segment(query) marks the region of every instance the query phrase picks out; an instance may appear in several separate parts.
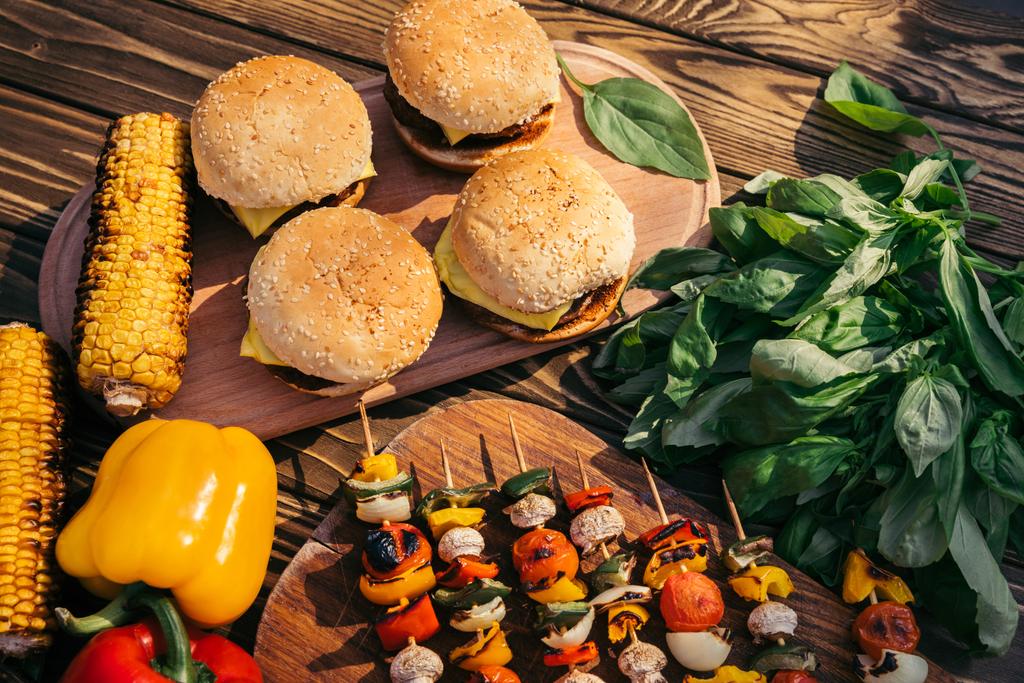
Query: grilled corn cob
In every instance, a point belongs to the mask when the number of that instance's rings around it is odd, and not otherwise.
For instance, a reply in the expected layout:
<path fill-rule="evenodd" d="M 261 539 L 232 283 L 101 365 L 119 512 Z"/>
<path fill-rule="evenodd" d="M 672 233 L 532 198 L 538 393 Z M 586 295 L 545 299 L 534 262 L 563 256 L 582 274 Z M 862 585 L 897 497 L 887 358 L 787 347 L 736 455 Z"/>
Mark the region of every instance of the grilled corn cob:
<path fill-rule="evenodd" d="M 62 453 L 64 417 L 63 391 L 64 373 L 56 346 L 46 335 L 20 323 L 0 326 L 0 656 L 23 656 L 46 648 L 50 644 L 55 623 L 51 610 L 51 602 L 55 597 L 53 554 L 65 488 Z"/>
<path fill-rule="evenodd" d="M 159 408 L 168 402 L 180 386 L 185 356 L 189 309 L 192 295 L 189 217 L 191 163 L 189 126 L 168 114 L 143 113 L 124 116 L 111 124 L 97 170 L 97 189 L 93 199 L 89 235 L 77 291 L 78 301 L 73 336 L 77 378 L 83 388 L 104 398 L 108 411 L 119 416 L 132 415 L 144 408 Z"/>

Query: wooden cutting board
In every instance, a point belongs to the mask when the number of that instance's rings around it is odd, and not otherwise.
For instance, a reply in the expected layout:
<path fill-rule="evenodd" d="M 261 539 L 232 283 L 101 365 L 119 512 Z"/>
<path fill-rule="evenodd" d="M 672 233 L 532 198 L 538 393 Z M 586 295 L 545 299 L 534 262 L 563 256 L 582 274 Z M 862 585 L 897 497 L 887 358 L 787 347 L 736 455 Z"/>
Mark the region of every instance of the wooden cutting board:
<path fill-rule="evenodd" d="M 416 499 L 444 483 L 439 464 L 439 438 L 445 438 L 456 487 L 487 480 L 501 482 L 518 472 L 506 418 L 512 412 L 528 465 L 555 467 L 557 496 L 582 487 L 574 455 L 577 448 L 589 464 L 590 485 L 610 484 L 616 492 L 613 502 L 626 520 L 629 541 L 659 521 L 641 466 L 581 426 L 546 408 L 511 400 L 479 400 L 430 413 L 397 435 L 385 449 L 396 455 L 402 468 L 412 468 L 417 477 Z M 389 682 L 386 659 L 369 622 L 378 611 L 359 594 L 360 551 L 369 527 L 355 520 L 349 505 L 342 501 L 332 510 L 282 574 L 268 600 L 257 635 L 255 654 L 268 682 L 333 681 Z M 855 654 L 849 633 L 856 611 L 823 586 L 780 560 L 772 562 L 788 569 L 797 590 L 784 601 L 800 614 L 796 640 L 814 647 L 820 663 L 818 681 L 858 681 L 849 666 Z M 716 552 L 736 539 L 731 526 L 662 481 L 660 490 L 668 515 L 690 517 L 709 526 L 716 557 L 710 558 L 708 574 L 721 586 L 727 609 L 723 624 L 733 629 L 735 640 L 729 663 L 743 666 L 756 651 L 745 628 L 746 618 L 754 604 L 737 598 L 725 582 L 727 572 L 718 560 Z M 504 622 L 514 657 L 510 665 L 526 683 L 554 680 L 566 670 L 548 670 L 541 662 L 543 646 L 528 626 L 533 612 L 528 600 L 517 591 L 508 599 L 509 615 Z M 518 581 L 507 550 L 521 532 L 510 525 L 500 509 L 508 502 L 493 494 L 483 531 L 489 553 L 500 553 L 501 580 L 514 587 Z M 606 619 L 599 615 L 591 632 L 603 655 L 595 672 L 608 682 L 624 680 L 609 652 Z M 446 627 L 425 645 L 443 655 L 469 637 Z M 665 649 L 663 626 L 654 602 L 651 621 L 639 636 Z M 953 677 L 933 664 L 929 682 L 953 682 Z M 465 681 L 465 673 L 447 664 L 443 681 Z M 561 506 L 559 517 L 549 526 L 567 532 L 569 515 Z M 680 681 L 684 671 L 672 658 L 667 674 L 669 681 Z M 642 565 L 634 573 L 635 582 L 642 576 Z M 438 609 L 439 619 L 446 625 L 446 614 Z"/>
<path fill-rule="evenodd" d="M 155 414 L 161 417 L 202 419 L 219 425 L 240 425 L 267 439 L 347 414 L 353 410 L 358 396 L 325 399 L 293 391 L 250 359 L 238 357 L 238 347 L 246 326 L 247 314 L 242 299 L 245 278 L 253 256 L 266 239 L 253 240 L 202 196 L 197 202 L 193 220 L 194 286 L 188 354 L 183 384 L 173 401 Z M 545 145 L 577 154 L 594 166 L 611 184 L 634 214 L 637 242 L 632 268 L 667 245 L 708 244 L 707 211 L 720 203 L 720 187 L 709 148 L 704 149 L 714 177 L 701 183 L 636 168 L 616 160 L 594 139 L 585 125 L 579 96 L 569 91 L 563 78 L 562 102 L 558 106 L 555 126 Z M 431 250 L 446 222 L 457 195 L 468 176 L 445 172 L 422 162 L 405 149 L 393 129 L 389 108 L 381 93 L 383 76 L 356 85 L 369 111 L 374 133 L 372 158 L 378 173 L 361 205 L 395 220 Z M 537 345 L 514 341 L 469 322 L 454 306 L 448 306 L 431 347 L 420 360 L 387 383 L 369 390 L 364 397 L 370 405 L 404 396 L 530 356 L 560 344 Z M 46 248 L 40 274 L 39 305 L 44 330 L 68 350 L 92 188 L 91 184 L 74 196 L 56 225 Z M 671 94 L 671 89 L 645 69 L 609 51 L 577 43 L 556 41 L 555 46 L 581 80 L 592 82 L 615 76 L 630 76 L 648 80 Z M 628 316 L 634 316 L 659 302 L 659 295 L 634 289 L 623 300 Z"/>

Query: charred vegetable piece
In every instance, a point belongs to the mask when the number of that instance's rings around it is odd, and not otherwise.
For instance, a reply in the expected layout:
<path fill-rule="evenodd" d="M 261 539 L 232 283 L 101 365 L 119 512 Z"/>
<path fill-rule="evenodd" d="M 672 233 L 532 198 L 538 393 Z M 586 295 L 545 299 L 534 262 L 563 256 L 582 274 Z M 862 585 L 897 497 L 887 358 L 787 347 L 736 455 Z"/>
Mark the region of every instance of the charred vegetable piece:
<path fill-rule="evenodd" d="M 604 543 L 612 541 L 625 531 L 625 522 L 621 514 L 616 508 L 605 505 L 599 505 L 582 510 L 572 521 L 570 528 L 570 536 L 572 540 L 580 549 L 581 553 L 585 556 L 598 549 Z"/>
<path fill-rule="evenodd" d="M 637 542 L 641 545 L 651 550 L 656 550 L 674 544 L 684 543 L 689 541 L 708 540 L 708 533 L 697 523 L 688 519 L 677 519 L 653 528 L 638 537 Z"/>
<path fill-rule="evenodd" d="M 764 673 L 780 670 L 801 670 L 814 671 L 817 667 L 817 660 L 815 654 L 806 646 L 795 644 L 787 644 L 767 648 L 756 654 L 750 662 L 750 669 Z"/>
<path fill-rule="evenodd" d="M 437 584 L 449 588 L 460 588 L 464 587 L 476 579 L 493 579 L 499 574 L 498 564 L 482 561 L 478 558 L 470 556 L 459 556 L 442 572 L 437 574 Z"/>
<path fill-rule="evenodd" d="M 535 609 L 536 618 L 535 629 L 546 631 L 552 628 L 563 630 L 571 628 L 589 613 L 591 606 L 585 602 L 577 601 L 573 602 L 555 602 L 538 605 Z"/>
<path fill-rule="evenodd" d="M 409 493 L 399 490 L 379 494 L 356 502 L 356 518 L 368 524 L 380 524 L 386 521 L 402 522 L 411 518 L 411 503 Z"/>
<path fill-rule="evenodd" d="M 446 508 L 463 508 L 477 506 L 495 489 L 495 482 L 482 482 L 471 486 L 460 488 L 452 488 L 448 487 L 435 489 L 429 492 L 420 502 L 415 511 L 416 516 L 424 519 L 434 511 Z"/>
<path fill-rule="evenodd" d="M 551 495 L 551 468 L 541 467 L 528 470 L 512 477 L 502 484 L 501 489 L 502 493 L 512 499 L 517 500 L 530 493 L 537 493 L 543 495 Z"/>
<path fill-rule="evenodd" d="M 716 669 L 713 677 L 709 679 L 697 677 L 689 674 L 684 677 L 683 683 L 767 683 L 767 679 L 764 674 L 754 671 L 746 671 L 731 665 L 726 665 Z"/>
<path fill-rule="evenodd" d="M 109 413 L 128 417 L 143 409 L 156 409 L 170 401 L 180 386 L 186 357 L 188 323 L 192 294 L 190 214 L 192 165 L 189 125 L 168 114 L 140 113 L 123 116 L 110 125 L 99 163 L 82 268 L 79 280 L 72 341 L 77 377 L 82 389 L 102 397 Z"/>
<path fill-rule="evenodd" d="M 588 575 L 587 579 L 594 591 L 599 593 L 611 587 L 629 585 L 631 576 L 636 563 L 636 556 L 631 553 L 617 553 L 605 560 Z"/>
<path fill-rule="evenodd" d="M 909 588 L 902 578 L 875 565 L 861 549 L 855 549 L 849 553 L 844 567 L 843 598 L 846 603 L 854 604 L 867 599 L 872 589 L 885 600 L 899 602 L 904 604 L 915 601 Z"/>
<path fill-rule="evenodd" d="M 866 654 L 857 656 L 854 663 L 854 670 L 857 676 L 866 683 L 924 683 L 928 677 L 928 665 L 925 659 L 917 655 L 901 652 L 885 650 L 880 659 L 876 661 Z"/>
<path fill-rule="evenodd" d="M 463 588 L 457 589 L 442 588 L 435 591 L 434 596 L 435 601 L 449 609 L 463 610 L 492 601 L 495 597 L 506 598 L 513 590 L 499 581 L 483 578 L 474 580 Z"/>
<path fill-rule="evenodd" d="M 767 565 L 749 567 L 744 571 L 729 578 L 728 582 L 737 595 L 747 600 L 762 602 L 768 601 L 770 595 L 785 598 L 795 589 L 786 571 L 778 567 Z"/>
<path fill-rule="evenodd" d="M 512 550 L 513 565 L 519 574 L 521 582 L 539 587 L 553 584 L 558 578 L 565 577 L 571 579 L 575 578 L 579 569 L 579 557 L 576 549 L 563 533 L 549 529 L 536 529 L 525 534 L 515 541 Z"/>
<path fill-rule="evenodd" d="M 404 471 L 389 479 L 376 481 L 366 481 L 350 478 L 345 481 L 344 492 L 346 499 L 352 502 L 369 499 L 387 493 L 401 492 L 411 496 L 414 481 L 412 476 Z"/>
<path fill-rule="evenodd" d="M 549 648 L 556 649 L 580 645 L 587 640 L 593 625 L 596 613 L 593 608 L 589 608 L 586 614 L 572 626 L 561 628 L 553 626 L 548 627 L 546 635 L 541 638 L 542 642 Z"/>
<path fill-rule="evenodd" d="M 722 551 L 721 556 L 724 565 L 732 572 L 739 572 L 754 563 L 761 562 L 769 557 L 773 549 L 773 539 L 768 536 L 753 536 L 735 542 Z"/>
<path fill-rule="evenodd" d="M 424 565 L 410 570 L 393 578 L 377 580 L 364 573 L 360 578 L 359 588 L 364 597 L 374 604 L 390 606 L 399 604 L 403 598 L 410 600 L 421 595 L 434 588 L 436 584 L 434 574 L 429 564 Z"/>
<path fill-rule="evenodd" d="M 504 666 L 486 665 L 475 671 L 468 680 L 468 683 L 521 683 L 521 680 L 517 674 Z"/>
<path fill-rule="evenodd" d="M 720 622 L 724 614 L 724 603 L 718 586 L 710 579 L 703 574 L 687 572 L 673 575 L 666 581 L 660 599 L 660 610 L 667 627 L 670 631 L 689 632 L 702 631 L 715 626 Z"/>
<path fill-rule="evenodd" d="M 470 608 L 457 610 L 452 615 L 449 623 L 454 629 L 465 632 L 475 632 L 487 628 L 493 623 L 499 623 L 506 617 L 506 608 L 502 598 L 497 596 L 488 602 L 470 607 Z"/>
<path fill-rule="evenodd" d="M 624 641 L 629 635 L 630 630 L 639 632 L 650 619 L 650 612 L 639 604 L 619 604 L 610 608 L 608 612 L 608 636 L 611 643 L 616 644 Z"/>
<path fill-rule="evenodd" d="M 402 523 L 389 523 L 368 533 L 361 557 L 363 569 L 374 579 L 390 579 L 410 570 L 430 563 L 432 555 L 430 545 L 422 533 L 414 526 Z"/>
<path fill-rule="evenodd" d="M 579 601 L 586 596 L 586 585 L 579 579 L 571 579 L 566 576 L 562 576 L 553 582 L 546 582 L 539 584 L 523 584 L 528 597 L 537 602 L 543 603 Z"/>
<path fill-rule="evenodd" d="M 707 569 L 707 540 L 696 540 L 677 545 L 665 547 L 656 551 L 645 568 L 643 582 L 655 590 L 660 590 L 671 575 L 685 571 L 701 573 Z"/>
<path fill-rule="evenodd" d="M 578 645 L 557 649 L 546 649 L 543 659 L 544 665 L 549 667 L 572 666 L 579 666 L 598 659 L 599 653 L 596 643 L 591 640 Z"/>
<path fill-rule="evenodd" d="M 397 461 L 394 455 L 389 453 L 383 453 L 365 457 L 358 461 L 350 476 L 353 480 L 364 482 L 374 482 L 392 479 L 398 475 Z"/>
<path fill-rule="evenodd" d="M 447 508 L 439 509 L 427 515 L 427 523 L 432 535 L 435 540 L 440 540 L 446 532 L 454 528 L 465 527 L 473 527 L 481 523 L 485 515 L 485 509 L 477 507 L 468 507 L 464 508 Z"/>
<path fill-rule="evenodd" d="M 496 622 L 486 633 L 480 634 L 471 641 L 452 650 L 449 655 L 449 660 L 458 667 L 470 671 L 475 671 L 487 666 L 503 666 L 512 660 L 512 652 L 507 643 L 504 633 Z"/>
<path fill-rule="evenodd" d="M 862 651 L 876 661 L 881 659 L 883 650 L 911 653 L 917 648 L 921 635 L 914 615 L 910 608 L 898 602 L 888 601 L 868 606 L 858 616 L 853 625 L 853 636 Z"/>
<path fill-rule="evenodd" d="M 410 602 L 407 598 L 402 598 L 398 605 L 389 609 L 374 623 L 374 627 L 385 650 L 401 650 L 408 642 L 409 638 L 413 638 L 418 642 L 424 642 L 437 633 L 440 628 L 429 594 L 424 594 Z"/>
<path fill-rule="evenodd" d="M 604 505 L 609 505 L 613 497 L 613 489 L 609 486 L 599 486 L 585 489 L 566 495 L 564 499 L 566 505 L 570 512 L 574 514 L 586 508 Z"/>
<path fill-rule="evenodd" d="M 629 585 L 609 588 L 590 600 L 589 604 L 602 613 L 617 605 L 626 604 L 637 604 L 651 602 L 653 595 L 652 591 L 648 586 L 638 585 Z"/>

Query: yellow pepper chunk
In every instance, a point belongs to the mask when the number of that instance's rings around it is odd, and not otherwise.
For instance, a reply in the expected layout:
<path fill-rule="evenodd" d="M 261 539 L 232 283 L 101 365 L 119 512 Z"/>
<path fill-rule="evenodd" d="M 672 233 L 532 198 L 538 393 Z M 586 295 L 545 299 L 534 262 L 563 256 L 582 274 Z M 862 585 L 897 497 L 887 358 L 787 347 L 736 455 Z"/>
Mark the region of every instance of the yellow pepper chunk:
<path fill-rule="evenodd" d="M 765 602 L 769 600 L 769 595 L 785 598 L 795 589 L 792 582 L 785 570 L 774 566 L 765 565 L 761 566 L 752 566 L 728 579 L 729 584 L 737 594 L 744 599 Z"/>
<path fill-rule="evenodd" d="M 427 518 L 427 523 L 435 540 L 439 540 L 449 529 L 457 527 L 472 527 L 481 523 L 485 515 L 485 510 L 477 507 L 470 507 L 466 508 L 444 508 L 430 513 Z"/>
<path fill-rule="evenodd" d="M 915 601 L 912 592 L 901 577 L 874 565 L 862 550 L 856 549 L 849 553 L 844 567 L 843 598 L 845 602 L 852 604 L 858 603 L 868 598 L 873 589 L 881 599 L 905 604 Z"/>
<path fill-rule="evenodd" d="M 608 615 L 608 636 L 611 643 L 615 644 L 624 641 L 629 634 L 630 629 L 638 631 L 650 620 L 650 612 L 640 604 L 622 604 L 610 608 Z"/>
<path fill-rule="evenodd" d="M 398 468 L 395 456 L 389 453 L 380 454 L 366 457 L 359 460 L 350 477 L 358 481 L 367 482 L 384 481 L 398 476 Z"/>
<path fill-rule="evenodd" d="M 656 551 L 646 566 L 643 577 L 643 583 L 655 590 L 661 590 L 670 576 L 683 571 L 691 571 L 701 573 L 707 570 L 707 539 L 700 539 L 675 545 Z"/>
<path fill-rule="evenodd" d="M 503 666 L 511 661 L 513 654 L 507 643 L 505 635 L 498 623 L 494 622 L 486 633 L 477 635 L 475 639 L 464 645 L 454 648 L 449 655 L 449 660 L 458 667 L 468 671 L 476 671 L 486 666 Z"/>
<path fill-rule="evenodd" d="M 67 574 L 79 578 L 87 589 L 110 599 L 126 584 L 142 582 L 156 588 L 169 589 L 186 617 L 206 627 L 233 622 L 252 604 L 263 583 L 273 539 L 276 513 L 277 474 L 272 456 L 256 436 L 241 427 L 220 428 L 199 421 L 151 419 L 130 427 L 115 441 L 104 455 L 89 499 L 60 534 L 56 548 L 57 561 Z"/>
<path fill-rule="evenodd" d="M 579 579 L 573 579 L 563 576 L 548 588 L 527 592 L 528 597 L 542 604 L 557 602 L 573 602 L 582 600 L 587 595 L 586 585 Z"/>
<path fill-rule="evenodd" d="M 387 606 L 398 605 L 404 597 L 410 600 L 419 596 L 434 588 L 436 584 L 436 579 L 431 565 L 428 563 L 399 575 L 391 579 L 378 580 L 364 574 L 360 577 L 359 590 L 366 599 L 375 604 Z"/>
<path fill-rule="evenodd" d="M 691 675 L 686 675 L 682 683 L 767 683 L 768 680 L 764 674 L 756 671 L 746 671 L 732 665 L 726 665 L 715 670 L 715 675 L 709 679 L 701 678 Z"/>

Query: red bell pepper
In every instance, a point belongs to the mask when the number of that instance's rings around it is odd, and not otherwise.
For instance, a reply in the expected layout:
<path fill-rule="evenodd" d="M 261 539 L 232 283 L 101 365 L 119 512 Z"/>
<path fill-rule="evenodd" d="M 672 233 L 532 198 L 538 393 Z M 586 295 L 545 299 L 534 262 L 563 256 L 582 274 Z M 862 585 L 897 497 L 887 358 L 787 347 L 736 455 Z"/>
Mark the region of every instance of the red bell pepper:
<path fill-rule="evenodd" d="M 410 603 L 407 599 L 403 598 L 400 604 L 391 608 L 373 624 L 385 650 L 399 650 L 405 647 L 411 637 L 421 643 L 429 639 L 439 631 L 440 626 L 429 595 L 425 593 Z"/>
<path fill-rule="evenodd" d="M 437 583 L 448 588 L 463 588 L 477 578 L 493 579 L 499 574 L 499 567 L 494 563 L 486 563 L 472 556 L 459 556 L 453 560 L 449 566 L 442 572 L 437 573 L 436 578 Z"/>
<path fill-rule="evenodd" d="M 515 672 L 503 666 L 487 665 L 472 673 L 467 683 L 521 683 L 521 680 Z"/>
<path fill-rule="evenodd" d="M 577 646 L 570 646 L 558 649 L 547 649 L 543 657 L 543 662 L 545 666 L 552 667 L 580 665 L 598 658 L 599 652 L 595 641 L 587 641 Z"/>
<path fill-rule="evenodd" d="M 169 599 L 152 591 L 133 596 L 131 604 L 151 610 L 155 616 L 139 623 L 105 630 L 93 637 L 73 661 L 60 680 L 64 683 L 200 683 L 262 683 L 263 677 L 256 663 L 245 650 L 223 637 L 186 627 Z M 84 635 L 84 627 L 71 621 L 67 629 Z"/>
<path fill-rule="evenodd" d="M 656 550 L 674 544 L 679 544 L 691 541 L 708 539 L 708 533 L 695 522 L 688 519 L 679 519 L 660 525 L 645 532 L 638 537 L 637 541 L 651 550 Z"/>
<path fill-rule="evenodd" d="M 613 489 L 609 486 L 599 486 L 584 489 L 580 491 L 565 495 L 565 502 L 570 512 L 575 513 L 586 508 L 609 504 L 613 496 Z"/>

